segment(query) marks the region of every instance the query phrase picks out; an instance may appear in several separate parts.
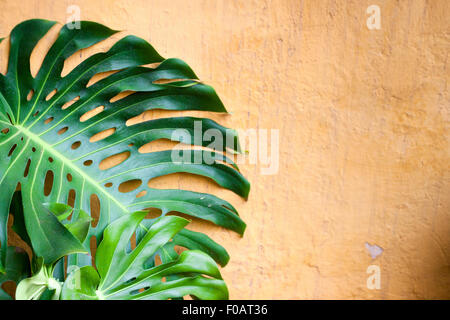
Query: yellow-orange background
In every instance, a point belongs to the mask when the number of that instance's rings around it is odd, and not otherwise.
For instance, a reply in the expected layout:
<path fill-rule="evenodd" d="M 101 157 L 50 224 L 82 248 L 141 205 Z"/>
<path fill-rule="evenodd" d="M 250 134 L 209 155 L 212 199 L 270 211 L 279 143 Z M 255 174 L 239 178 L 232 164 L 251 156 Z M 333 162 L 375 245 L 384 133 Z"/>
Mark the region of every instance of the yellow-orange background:
<path fill-rule="evenodd" d="M 180 176 L 154 181 L 156 187 L 178 187 L 210 192 L 231 200 L 249 226 L 244 237 L 196 220 L 190 228 L 205 231 L 229 250 L 232 259 L 223 271 L 232 299 L 284 299 L 363 298 L 386 299 L 422 298 L 450 298 L 449 233 L 450 229 L 449 118 L 450 110 L 448 57 L 450 46 L 450 2 L 446 0 L 424 1 L 365 0 L 357 1 L 317 0 L 174 1 L 48 0 L 0 0 L 0 36 L 6 36 L 17 23 L 30 18 L 42 18 L 67 22 L 67 6 L 75 4 L 81 7 L 81 19 L 98 21 L 114 29 L 123 30 L 147 39 L 164 57 L 178 57 L 190 64 L 200 78 L 215 88 L 232 115 L 214 117 L 224 125 L 241 129 L 256 128 L 280 130 L 280 169 L 276 175 L 261 175 L 262 164 L 245 164 L 240 167 L 253 185 L 248 202 L 201 179 Z M 381 30 L 368 30 L 366 8 L 374 3 L 381 8 Z M 381 290 L 369 290 L 366 286 L 368 265 L 378 265 L 381 269 Z M 385 251 L 373 261 L 365 246 L 366 242 L 382 247 Z"/>

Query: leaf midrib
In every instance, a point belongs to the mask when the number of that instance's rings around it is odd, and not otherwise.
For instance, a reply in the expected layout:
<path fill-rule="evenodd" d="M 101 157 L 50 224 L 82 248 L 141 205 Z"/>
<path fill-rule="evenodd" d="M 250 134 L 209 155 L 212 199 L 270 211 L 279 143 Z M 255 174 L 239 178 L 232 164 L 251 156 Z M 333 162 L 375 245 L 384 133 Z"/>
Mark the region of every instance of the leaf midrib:
<path fill-rule="evenodd" d="M 100 186 L 98 182 L 79 168 L 70 160 L 63 155 L 58 151 L 51 147 L 51 145 L 47 143 L 39 137 L 20 125 L 16 125 L 15 127 L 32 141 L 37 144 L 41 146 L 45 151 L 49 153 L 54 157 L 55 161 L 58 159 L 65 165 L 82 177 L 86 181 L 92 184 L 98 190 L 105 195 L 108 199 L 112 201 L 125 213 L 129 212 L 124 205 L 119 202 L 110 194 Z"/>

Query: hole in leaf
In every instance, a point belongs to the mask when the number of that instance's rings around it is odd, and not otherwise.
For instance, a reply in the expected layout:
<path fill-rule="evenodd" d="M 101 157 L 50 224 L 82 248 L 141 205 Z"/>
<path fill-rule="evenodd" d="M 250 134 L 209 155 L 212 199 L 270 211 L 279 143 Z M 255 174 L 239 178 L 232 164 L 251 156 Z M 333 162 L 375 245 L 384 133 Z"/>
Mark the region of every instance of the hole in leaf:
<path fill-rule="evenodd" d="M 90 57 L 95 54 L 101 52 L 105 52 L 109 50 L 119 39 L 127 35 L 124 31 L 116 34 L 85 49 L 81 49 L 75 52 L 64 61 L 64 66 L 61 72 L 61 77 L 64 77 L 72 71 L 76 67 L 82 63 L 82 62 Z"/>
<path fill-rule="evenodd" d="M 162 264 L 162 263 L 161 259 L 159 255 L 155 255 L 154 262 L 155 260 L 155 266 L 158 266 Z"/>
<path fill-rule="evenodd" d="M 71 182 L 73 179 L 71 174 L 69 172 L 66 177 L 69 182 Z"/>
<path fill-rule="evenodd" d="M 48 101 L 57 93 L 57 89 L 52 90 L 46 97 L 45 100 Z"/>
<path fill-rule="evenodd" d="M 67 126 L 62 128 L 58 131 L 58 135 L 61 135 L 68 131 L 69 128 Z"/>
<path fill-rule="evenodd" d="M 162 63 L 160 62 L 153 62 L 155 63 L 151 63 L 144 65 L 142 65 L 142 67 L 146 67 L 148 68 L 155 69 Z"/>
<path fill-rule="evenodd" d="M 49 170 L 50 171 L 47 171 L 44 183 L 44 194 L 45 196 L 49 196 L 52 190 L 53 186 L 54 176 L 53 171 Z"/>
<path fill-rule="evenodd" d="M 108 129 L 107 129 L 97 133 L 91 137 L 89 141 L 92 143 L 95 142 L 102 140 L 110 136 L 116 132 L 116 128 L 110 128 Z"/>
<path fill-rule="evenodd" d="M 34 94 L 34 90 L 32 89 L 31 89 L 28 94 L 27 97 L 27 101 L 30 101 L 32 98 Z"/>
<path fill-rule="evenodd" d="M 127 253 L 129 253 L 136 248 L 136 232 L 134 232 L 131 237 L 130 240 L 130 248 L 128 248 L 127 247 Z M 128 250 L 128 249 L 132 249 L 130 250 Z"/>
<path fill-rule="evenodd" d="M 48 124 L 54 120 L 54 117 L 50 117 L 44 121 L 44 124 Z"/>
<path fill-rule="evenodd" d="M 69 192 L 68 197 L 67 204 L 73 208 L 75 203 L 76 197 L 76 191 L 73 189 L 69 190 Z"/>
<path fill-rule="evenodd" d="M 183 172 L 175 172 L 150 179 L 147 184 L 148 188 L 162 189 L 166 189 L 167 186 L 176 185 L 180 189 L 201 193 L 211 193 L 220 192 L 222 188 L 218 183 L 211 178 L 201 175 L 193 173 Z M 229 196 L 238 198 L 240 197 L 233 193 Z"/>
<path fill-rule="evenodd" d="M 31 163 L 31 159 L 28 159 L 27 164 L 24 171 L 24 177 L 27 177 L 29 172 L 29 170 Z"/>
<path fill-rule="evenodd" d="M 48 52 L 58 37 L 60 29 L 62 28 L 62 24 L 56 24 L 51 27 L 49 31 L 40 39 L 34 48 L 30 56 L 30 72 L 33 78 L 35 78 L 39 71 L 43 62 L 45 57 L 46 57 Z"/>
<path fill-rule="evenodd" d="M 72 209 L 68 217 L 67 218 L 68 221 L 71 221 L 73 216 L 73 211 Z"/>
<path fill-rule="evenodd" d="M 67 278 L 67 274 L 68 262 L 68 256 L 66 256 L 63 258 L 64 262 L 64 278 Z"/>
<path fill-rule="evenodd" d="M 81 141 L 77 141 L 72 144 L 71 149 L 75 150 L 79 148 L 81 144 Z"/>
<path fill-rule="evenodd" d="M 36 148 L 34 147 L 32 147 L 32 152 L 35 152 L 36 150 Z"/>
<path fill-rule="evenodd" d="M 113 186 L 113 183 L 109 182 L 110 183 L 106 183 L 104 186 L 107 188 L 109 188 Z"/>
<path fill-rule="evenodd" d="M 107 71 L 98 73 L 93 76 L 89 81 L 86 86 L 86 88 L 87 88 L 100 81 L 120 71 L 121 70 L 113 70 L 111 71 Z"/>
<path fill-rule="evenodd" d="M 125 161 L 130 157 L 130 152 L 128 151 L 124 151 L 126 152 L 119 153 L 106 158 L 101 161 L 99 165 L 100 170 L 106 170 L 119 165 L 123 163 Z"/>
<path fill-rule="evenodd" d="M 17 146 L 17 144 L 14 144 L 10 150 L 8 154 L 8 157 L 10 157 L 13 153 Z"/>
<path fill-rule="evenodd" d="M 187 250 L 186 248 L 178 245 L 176 245 L 175 244 L 174 249 L 177 253 L 177 254 L 181 254 L 183 252 Z"/>
<path fill-rule="evenodd" d="M 146 114 L 147 113 L 143 112 L 142 113 L 127 120 L 125 123 L 126 126 L 131 126 L 135 124 L 141 123 L 146 121 Z"/>
<path fill-rule="evenodd" d="M 51 164 L 54 160 L 52 157 L 49 157 L 48 159 Z"/>
<path fill-rule="evenodd" d="M 163 78 L 156 80 L 151 83 L 156 84 L 167 84 L 175 82 L 186 81 L 190 80 L 191 81 L 195 81 L 197 82 L 199 80 L 191 79 L 182 79 L 184 78 L 168 79 Z"/>
<path fill-rule="evenodd" d="M 97 239 L 95 235 L 91 236 L 90 241 L 91 260 L 91 263 L 94 268 L 96 268 L 95 262 L 95 258 L 94 258 L 96 254 L 97 246 Z"/>
<path fill-rule="evenodd" d="M 181 111 L 169 110 L 155 109 L 152 109 L 141 112 L 141 113 L 126 120 L 126 126 L 132 126 L 144 122 L 151 120 L 168 117 L 177 116 L 198 116 L 198 113 L 195 113 L 195 111 Z"/>
<path fill-rule="evenodd" d="M 3 290 L 10 296 L 14 299 L 15 297 L 16 288 L 17 286 L 15 282 L 13 281 L 9 280 L 2 283 L 1 288 Z"/>
<path fill-rule="evenodd" d="M 128 90 L 126 91 L 121 92 L 114 96 L 108 101 L 111 103 L 113 103 L 125 98 L 126 97 L 130 95 L 135 93 L 135 91 Z"/>
<path fill-rule="evenodd" d="M 85 160 L 83 164 L 86 166 L 88 166 L 92 165 L 93 161 L 91 160 L 86 160 L 86 162 Z"/>
<path fill-rule="evenodd" d="M 92 194 L 90 197 L 90 208 L 92 220 L 91 223 L 91 225 L 94 229 L 97 225 L 99 220 L 100 212 L 100 201 L 97 195 L 96 194 Z"/>
<path fill-rule="evenodd" d="M 63 110 L 67 109 L 68 108 L 73 104 L 80 99 L 80 96 L 78 96 L 73 99 L 65 103 L 61 108 Z"/>
<path fill-rule="evenodd" d="M 189 145 L 180 145 L 180 142 L 176 141 L 172 141 L 168 139 L 159 139 L 147 143 L 141 146 L 138 150 L 139 153 L 147 153 L 172 149 L 175 149 L 175 147 L 181 148 L 182 147 L 186 147 L 184 148 L 189 149 L 194 148 Z"/>
<path fill-rule="evenodd" d="M 84 122 L 95 116 L 104 111 L 105 107 L 102 105 L 103 106 L 96 107 L 96 108 L 89 111 L 88 111 L 80 117 L 80 122 Z"/>
<path fill-rule="evenodd" d="M 162 210 L 157 208 L 146 208 L 145 211 L 148 211 L 148 213 L 145 218 L 148 219 L 153 219 L 161 216 L 162 212 Z"/>
<path fill-rule="evenodd" d="M 144 196 L 148 193 L 147 192 L 146 190 L 143 190 L 137 194 L 136 197 L 137 198 L 139 198 Z"/>
<path fill-rule="evenodd" d="M 126 193 L 131 192 L 135 190 L 141 186 L 142 182 L 142 180 L 140 179 L 132 179 L 134 180 L 129 180 L 124 182 L 120 184 L 118 190 L 122 193 Z"/>

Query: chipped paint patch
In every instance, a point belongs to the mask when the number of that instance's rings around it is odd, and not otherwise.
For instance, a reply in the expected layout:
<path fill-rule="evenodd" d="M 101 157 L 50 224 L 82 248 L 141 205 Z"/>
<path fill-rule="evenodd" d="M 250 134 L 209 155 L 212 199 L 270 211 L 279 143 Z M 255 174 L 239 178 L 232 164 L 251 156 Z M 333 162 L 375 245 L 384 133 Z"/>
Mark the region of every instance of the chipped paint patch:
<path fill-rule="evenodd" d="M 371 243 L 366 242 L 365 245 L 365 246 L 369 252 L 369 255 L 370 253 L 372 259 L 376 259 L 377 257 L 383 253 L 384 249 L 375 244 L 373 245 L 369 244 Z"/>

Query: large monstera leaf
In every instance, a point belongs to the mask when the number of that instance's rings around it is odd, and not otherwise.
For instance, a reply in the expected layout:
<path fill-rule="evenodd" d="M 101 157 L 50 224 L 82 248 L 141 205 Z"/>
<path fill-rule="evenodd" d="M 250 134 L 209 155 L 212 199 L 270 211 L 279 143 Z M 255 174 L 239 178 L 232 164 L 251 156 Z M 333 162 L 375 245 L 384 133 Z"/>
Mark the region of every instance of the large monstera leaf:
<path fill-rule="evenodd" d="M 148 208 L 159 208 L 164 213 L 175 211 L 209 221 L 242 234 L 246 226 L 231 204 L 212 195 L 180 190 L 164 190 L 149 188 L 147 182 L 152 178 L 173 173 L 184 172 L 205 176 L 246 199 L 250 184 L 224 154 L 226 146 L 212 152 L 198 149 L 183 153 L 183 162 L 173 161 L 173 150 L 141 154 L 138 149 L 146 143 L 159 139 L 167 139 L 207 147 L 210 143 L 174 134 L 180 129 L 192 136 L 196 133 L 202 137 L 207 130 L 213 129 L 226 141 L 234 141 L 233 151 L 238 151 L 237 134 L 208 119 L 188 117 L 162 118 L 127 126 L 126 121 L 150 109 L 179 110 L 195 110 L 215 112 L 227 112 L 213 88 L 199 82 L 193 71 L 182 60 L 162 58 L 146 41 L 130 35 L 120 40 L 107 51 L 90 56 L 66 75 L 61 75 L 66 59 L 78 51 L 108 38 L 116 32 L 100 24 L 82 21 L 79 29 L 71 29 L 68 24 L 61 29 L 56 40 L 47 53 L 35 78 L 30 71 L 30 55 L 38 42 L 56 22 L 41 20 L 28 20 L 16 26 L 10 34 L 10 48 L 7 73 L 0 76 L 0 271 L 4 272 L 7 247 L 7 221 L 12 197 L 20 183 L 25 224 L 31 243 L 43 243 L 42 247 L 33 245 L 36 256 L 45 257 L 48 253 L 38 248 L 48 248 L 52 240 L 52 233 L 45 229 L 45 210 L 40 210 L 43 203 L 66 203 L 70 193 L 75 195 L 73 220 L 79 219 L 76 212 L 91 212 L 91 198 L 96 196 L 100 204 L 99 219 L 90 227 L 88 236 L 95 235 L 99 241 L 106 226 L 122 215 Z M 102 171 L 99 165 L 104 159 L 119 154 L 125 155 L 126 161 Z M 121 183 L 138 179 L 142 185 L 128 193 L 119 192 Z M 92 136 L 107 129 L 114 129 L 115 133 L 102 140 L 93 142 Z M 95 74 L 116 70 L 100 81 L 88 86 L 89 81 Z M 86 120 L 82 116 L 94 109 L 103 111 Z M 184 243 L 189 236 L 191 246 L 199 237 L 184 233 Z M 134 92 L 120 100 L 111 99 L 121 93 Z M 50 188 L 44 189 L 45 181 L 53 181 Z M 223 253 L 219 259 L 226 263 L 227 257 Z M 205 161 L 205 155 L 212 157 L 213 161 Z M 155 67 L 142 67 L 149 64 Z"/>

